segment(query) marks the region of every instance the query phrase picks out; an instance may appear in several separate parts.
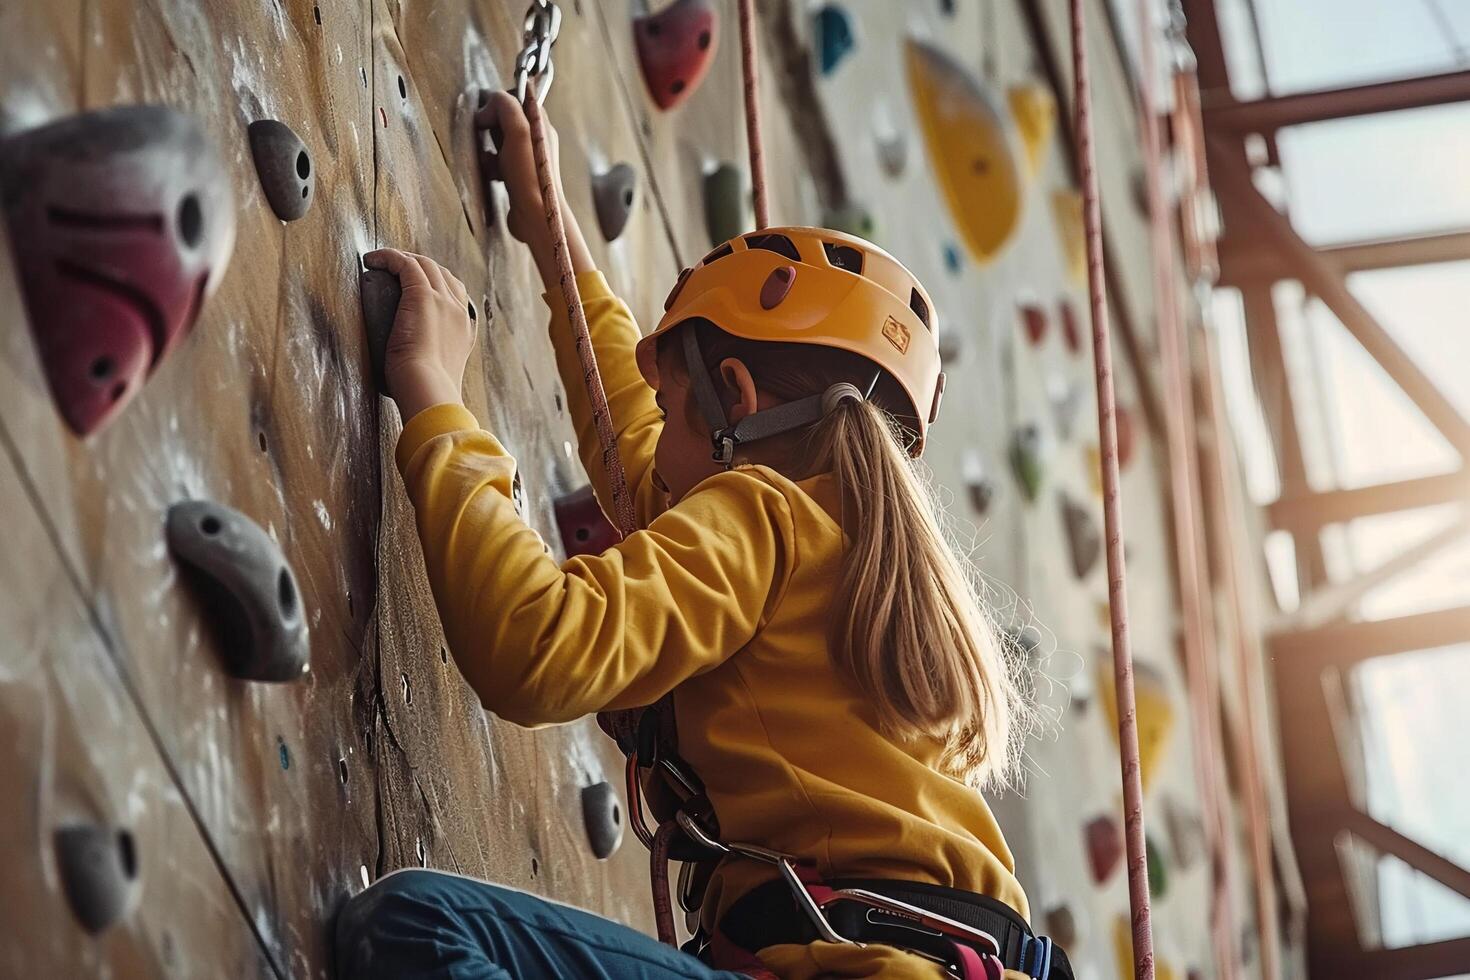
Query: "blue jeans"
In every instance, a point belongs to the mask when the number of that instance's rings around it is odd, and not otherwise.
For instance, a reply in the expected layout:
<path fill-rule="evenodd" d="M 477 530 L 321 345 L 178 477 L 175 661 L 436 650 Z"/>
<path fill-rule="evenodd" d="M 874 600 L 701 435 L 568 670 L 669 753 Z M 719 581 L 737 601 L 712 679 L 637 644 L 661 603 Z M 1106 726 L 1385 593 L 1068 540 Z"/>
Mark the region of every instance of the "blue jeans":
<path fill-rule="evenodd" d="M 635 930 L 596 915 L 521 892 L 466 877 L 413 868 L 386 876 L 348 902 L 336 920 L 337 975 L 342 978 L 410 980 L 429 978 L 440 980 L 719 980 L 747 980 L 740 974 L 712 969 L 700 961 Z"/>

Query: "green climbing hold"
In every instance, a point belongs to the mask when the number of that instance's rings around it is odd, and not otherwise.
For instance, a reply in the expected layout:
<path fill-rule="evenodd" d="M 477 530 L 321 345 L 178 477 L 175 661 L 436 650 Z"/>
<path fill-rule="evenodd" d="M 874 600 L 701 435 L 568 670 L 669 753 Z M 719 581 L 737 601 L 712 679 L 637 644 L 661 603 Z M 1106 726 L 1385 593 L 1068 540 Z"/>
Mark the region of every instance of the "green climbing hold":
<path fill-rule="evenodd" d="M 1151 895 L 1156 899 L 1162 899 L 1168 891 L 1168 877 L 1167 866 L 1162 849 L 1157 846 L 1152 835 L 1146 835 L 1146 853 L 1147 873 Z"/>
<path fill-rule="evenodd" d="M 876 224 L 874 218 L 867 209 L 855 204 L 848 204 L 838 208 L 830 209 L 825 212 L 823 222 L 826 227 L 854 235 L 872 241 L 876 239 Z"/>
<path fill-rule="evenodd" d="M 1012 440 L 1009 456 L 1015 478 L 1028 502 L 1035 502 L 1043 482 L 1044 470 L 1041 432 L 1035 424 L 1028 424 L 1018 429 Z"/>
<path fill-rule="evenodd" d="M 743 172 L 734 164 L 722 163 L 704 177 L 704 195 L 706 226 L 712 245 L 718 245 L 738 236 L 749 228 L 750 223 L 747 217 L 745 182 Z"/>

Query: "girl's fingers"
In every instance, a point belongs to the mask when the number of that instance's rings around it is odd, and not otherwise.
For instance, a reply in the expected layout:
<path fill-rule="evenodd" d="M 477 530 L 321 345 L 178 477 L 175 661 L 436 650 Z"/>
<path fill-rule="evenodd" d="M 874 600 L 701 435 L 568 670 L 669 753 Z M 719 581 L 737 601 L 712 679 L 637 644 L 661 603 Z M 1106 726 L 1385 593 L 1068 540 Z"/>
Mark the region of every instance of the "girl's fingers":
<path fill-rule="evenodd" d="M 363 255 L 363 263 L 368 268 L 390 271 L 399 278 L 400 284 L 404 289 L 414 287 L 432 290 L 433 285 L 415 256 L 396 249 L 385 248 L 372 251 Z"/>
<path fill-rule="evenodd" d="M 457 277 L 445 270 L 444 274 L 446 278 L 448 288 L 455 297 L 462 302 L 467 304 L 468 300 L 468 295 L 467 290 L 463 283 Z"/>
<path fill-rule="evenodd" d="M 430 257 L 417 253 L 406 253 L 420 266 L 428 282 L 435 291 L 444 292 L 450 292 L 446 279 L 447 273 L 439 263 Z"/>

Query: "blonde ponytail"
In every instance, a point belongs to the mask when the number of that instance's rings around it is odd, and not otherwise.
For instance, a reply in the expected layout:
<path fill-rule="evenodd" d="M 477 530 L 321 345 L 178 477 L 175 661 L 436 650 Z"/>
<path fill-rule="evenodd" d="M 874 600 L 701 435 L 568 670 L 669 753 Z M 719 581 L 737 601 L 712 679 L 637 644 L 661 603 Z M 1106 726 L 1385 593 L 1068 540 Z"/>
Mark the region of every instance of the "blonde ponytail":
<path fill-rule="evenodd" d="M 939 507 L 903 447 L 904 430 L 882 406 L 900 404 L 904 396 L 886 376 L 870 401 L 847 399 L 798 439 L 801 464 L 795 477 L 830 471 L 836 479 L 843 499 L 842 526 L 850 542 L 830 621 L 828 644 L 833 665 L 871 702 L 881 730 L 894 739 L 933 738 L 944 744 L 941 769 L 975 788 L 1010 783 L 1023 739 L 1032 726 L 1029 693 L 1019 666 L 1002 645 L 979 600 L 977 584 L 947 544 L 938 520 Z M 784 399 L 796 399 L 847 380 L 868 388 L 873 365 L 859 356 L 835 349 L 743 341 L 702 320 L 695 325 L 708 370 L 717 378 L 716 366 L 727 356 L 744 360 L 760 388 Z"/>
<path fill-rule="evenodd" d="M 944 742 L 943 769 L 975 787 L 1008 781 L 1017 752 L 1025 700 L 968 575 L 946 542 L 936 516 L 935 503 L 904 450 L 891 418 L 871 403 L 848 400 L 819 425 L 815 436 L 818 459 L 829 467 L 843 491 L 843 525 L 850 543 L 829 629 L 829 652 L 835 666 L 871 700 L 881 728 L 894 737 L 931 737 Z"/>

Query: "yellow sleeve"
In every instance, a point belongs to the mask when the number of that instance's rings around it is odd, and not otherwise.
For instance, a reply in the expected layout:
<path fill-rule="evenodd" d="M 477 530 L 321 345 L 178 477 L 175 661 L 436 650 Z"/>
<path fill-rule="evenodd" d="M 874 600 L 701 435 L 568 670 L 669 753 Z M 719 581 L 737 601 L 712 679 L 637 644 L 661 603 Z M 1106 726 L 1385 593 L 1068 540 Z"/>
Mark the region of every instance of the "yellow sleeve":
<path fill-rule="evenodd" d="M 519 519 L 510 498 L 515 462 L 462 405 L 442 405 L 424 411 L 407 423 L 398 443 L 397 460 L 415 510 L 429 578 L 449 644 L 461 670 L 487 708 L 516 723 L 528 726 L 568 721 L 598 710 L 651 704 L 688 677 L 713 668 L 750 641 L 780 597 L 791 563 L 787 557 L 794 538 L 789 507 L 782 493 L 753 470 L 736 470 L 711 477 L 650 525 L 602 555 L 573 558 L 560 567 L 548 556 L 538 535 Z"/>
<path fill-rule="evenodd" d="M 622 460 L 640 528 L 648 526 L 666 506 L 666 496 L 652 485 L 654 452 L 663 424 L 651 390 L 636 366 L 634 350 L 641 334 L 628 305 L 613 294 L 601 271 L 592 270 L 576 276 Z M 551 310 L 550 334 L 578 441 L 579 454 L 603 511 L 613 515 L 612 501 L 581 364 L 565 304 L 559 291 L 542 296 Z"/>

